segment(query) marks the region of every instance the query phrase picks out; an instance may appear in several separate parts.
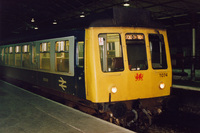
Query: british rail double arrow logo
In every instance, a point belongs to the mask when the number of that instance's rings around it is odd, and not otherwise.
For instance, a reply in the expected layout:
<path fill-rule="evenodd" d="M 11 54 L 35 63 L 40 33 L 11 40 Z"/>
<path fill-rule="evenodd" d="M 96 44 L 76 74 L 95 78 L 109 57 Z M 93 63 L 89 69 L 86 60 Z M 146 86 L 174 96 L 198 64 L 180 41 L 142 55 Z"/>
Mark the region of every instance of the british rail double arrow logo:
<path fill-rule="evenodd" d="M 66 81 L 62 79 L 64 78 L 60 77 L 61 78 L 57 81 L 60 83 L 59 85 L 62 89 L 64 92 L 66 87 L 67 88 L 66 84 L 65 86 L 66 82 Z"/>

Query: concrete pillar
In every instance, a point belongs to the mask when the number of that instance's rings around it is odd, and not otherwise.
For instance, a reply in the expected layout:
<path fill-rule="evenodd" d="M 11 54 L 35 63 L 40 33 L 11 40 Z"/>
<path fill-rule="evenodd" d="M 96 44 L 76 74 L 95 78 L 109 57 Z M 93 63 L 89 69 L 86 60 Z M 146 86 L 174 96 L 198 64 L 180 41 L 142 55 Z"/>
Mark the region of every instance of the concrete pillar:
<path fill-rule="evenodd" d="M 195 52 L 196 48 L 195 50 L 196 46 L 196 29 L 194 28 L 192 28 L 192 56 L 191 61 L 192 59 L 191 73 L 191 80 L 194 81 L 195 81 L 195 54 L 196 56 Z"/>
<path fill-rule="evenodd" d="M 192 64 L 191 69 L 191 80 L 194 81 L 195 81 L 195 60 L 196 52 L 195 54 L 196 48 L 196 23 L 197 25 L 196 18 L 196 13 L 194 13 L 190 16 L 192 17 L 191 21 L 192 19 L 191 25 L 192 23 L 192 55 L 191 62 L 192 62 L 191 66 Z"/>

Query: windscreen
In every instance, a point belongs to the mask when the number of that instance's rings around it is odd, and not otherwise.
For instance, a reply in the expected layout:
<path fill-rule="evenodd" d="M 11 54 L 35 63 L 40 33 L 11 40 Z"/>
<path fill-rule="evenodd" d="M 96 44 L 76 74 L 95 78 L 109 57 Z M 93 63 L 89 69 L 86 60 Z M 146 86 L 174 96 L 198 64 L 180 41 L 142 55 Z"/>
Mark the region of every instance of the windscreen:
<path fill-rule="evenodd" d="M 131 71 L 138 70 L 144 70 L 148 69 L 147 58 L 146 52 L 145 39 L 143 34 L 139 33 L 130 33 L 126 34 L 126 43 L 128 59 L 129 68 Z"/>

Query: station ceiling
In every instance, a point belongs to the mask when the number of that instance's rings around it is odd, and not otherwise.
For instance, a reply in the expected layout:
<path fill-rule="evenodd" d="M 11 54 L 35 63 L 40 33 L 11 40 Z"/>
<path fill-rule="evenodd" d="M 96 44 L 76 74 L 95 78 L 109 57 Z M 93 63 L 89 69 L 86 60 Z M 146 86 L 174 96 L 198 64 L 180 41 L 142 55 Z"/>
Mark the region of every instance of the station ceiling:
<path fill-rule="evenodd" d="M 105 10 L 110 8 L 114 6 L 122 6 L 125 2 L 129 3 L 131 7 L 136 8 L 140 8 L 151 11 L 154 19 L 163 23 L 167 27 L 173 27 L 184 26 L 194 24 L 199 27 L 200 21 L 200 0 L 0 0 L 0 41 L 21 34 L 26 34 L 32 32 L 39 32 L 51 29 L 55 30 L 61 28 L 68 22 L 75 19 L 80 19 L 81 22 L 80 14 L 81 15 L 85 14 L 85 18 L 92 13 L 97 13 Z M 38 27 L 38 29 L 34 28 Z"/>

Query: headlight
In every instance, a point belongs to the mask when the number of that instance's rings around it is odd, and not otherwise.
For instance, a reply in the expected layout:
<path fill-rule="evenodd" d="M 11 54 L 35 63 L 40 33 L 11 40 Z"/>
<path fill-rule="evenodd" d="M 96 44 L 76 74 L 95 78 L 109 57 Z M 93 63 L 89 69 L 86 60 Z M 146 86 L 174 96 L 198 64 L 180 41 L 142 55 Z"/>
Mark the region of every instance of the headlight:
<path fill-rule="evenodd" d="M 117 88 L 116 87 L 112 87 L 111 89 L 112 93 L 116 94 L 115 93 L 117 92 Z"/>
<path fill-rule="evenodd" d="M 161 88 L 159 89 L 164 89 L 165 87 L 165 85 L 162 81 L 159 86 Z"/>

